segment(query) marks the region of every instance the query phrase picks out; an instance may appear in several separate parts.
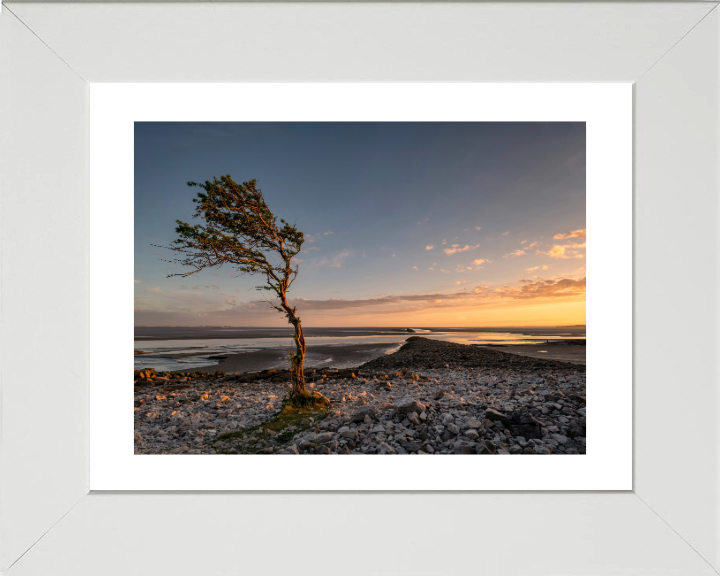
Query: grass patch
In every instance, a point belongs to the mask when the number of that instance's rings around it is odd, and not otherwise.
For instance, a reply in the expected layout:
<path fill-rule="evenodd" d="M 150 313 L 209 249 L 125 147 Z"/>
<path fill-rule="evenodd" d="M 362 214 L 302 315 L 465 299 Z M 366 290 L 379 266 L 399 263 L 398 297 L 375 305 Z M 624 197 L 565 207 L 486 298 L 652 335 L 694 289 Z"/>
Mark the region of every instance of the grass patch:
<path fill-rule="evenodd" d="M 227 442 L 229 446 L 215 447 L 216 453 L 228 453 L 229 450 L 233 449 L 242 454 L 253 454 L 270 446 L 274 450 L 285 445 L 296 435 L 314 426 L 329 415 L 329 406 L 320 400 L 315 400 L 308 402 L 302 402 L 300 406 L 289 400 L 285 401 L 279 414 L 273 419 L 250 428 L 233 432 L 221 434 L 212 440 L 212 444 L 219 441 Z"/>

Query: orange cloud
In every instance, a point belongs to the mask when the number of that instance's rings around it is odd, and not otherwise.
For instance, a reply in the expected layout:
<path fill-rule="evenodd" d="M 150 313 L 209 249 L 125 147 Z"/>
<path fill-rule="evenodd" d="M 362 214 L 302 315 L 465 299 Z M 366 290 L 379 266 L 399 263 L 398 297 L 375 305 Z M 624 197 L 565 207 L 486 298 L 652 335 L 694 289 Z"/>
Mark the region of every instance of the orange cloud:
<path fill-rule="evenodd" d="M 570 257 L 570 256 L 566 254 L 566 247 L 559 245 L 554 245 L 548 252 L 544 252 L 537 250 L 536 253 L 546 255 L 552 258 L 559 259 L 566 259 Z"/>
<path fill-rule="evenodd" d="M 525 254 L 525 250 L 521 250 L 519 249 L 515 251 L 505 255 L 502 257 L 516 256 L 520 256 Z"/>
<path fill-rule="evenodd" d="M 527 280 L 518 288 L 503 287 L 499 288 L 494 291 L 500 297 L 515 299 L 531 299 L 569 297 L 575 297 L 584 296 L 586 292 L 586 277 L 579 280 L 571 278 L 564 278 L 556 280 L 540 280 L 533 282 Z"/>
<path fill-rule="evenodd" d="M 569 232 L 562 234 L 556 234 L 553 239 L 558 239 L 581 238 L 586 238 L 586 229 L 580 229 L 582 230 L 577 230 Z"/>
<path fill-rule="evenodd" d="M 479 245 L 472 246 L 468 245 L 461 247 L 457 244 L 453 244 L 450 248 L 443 249 L 445 253 L 451 255 L 457 253 L 464 252 L 470 250 L 475 249 L 479 247 Z"/>

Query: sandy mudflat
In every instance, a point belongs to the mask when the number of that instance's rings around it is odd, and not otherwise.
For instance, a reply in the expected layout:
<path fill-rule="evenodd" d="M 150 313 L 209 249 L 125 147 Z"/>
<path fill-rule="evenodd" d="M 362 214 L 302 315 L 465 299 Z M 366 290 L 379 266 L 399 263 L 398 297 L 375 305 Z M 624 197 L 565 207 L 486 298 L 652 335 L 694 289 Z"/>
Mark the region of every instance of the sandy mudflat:
<path fill-rule="evenodd" d="M 372 344 L 356 344 L 344 346 L 307 346 L 306 356 L 304 364 L 306 368 L 330 367 L 339 368 L 357 366 L 374 358 L 385 355 L 387 351 L 397 348 L 399 344 L 388 343 L 384 344 L 374 343 Z M 245 353 L 228 355 L 226 360 L 222 360 L 219 364 L 210 366 L 193 368 L 192 371 L 205 371 L 210 372 L 221 371 L 229 374 L 251 372 L 269 369 L 286 369 L 289 365 L 289 354 L 292 348 L 285 349 L 268 349 Z"/>
<path fill-rule="evenodd" d="M 586 346 L 555 344 L 550 345 L 544 344 L 531 344 L 527 345 L 497 346 L 490 347 L 494 350 L 534 358 L 539 358 L 549 360 L 555 360 L 577 364 L 586 365 Z"/>

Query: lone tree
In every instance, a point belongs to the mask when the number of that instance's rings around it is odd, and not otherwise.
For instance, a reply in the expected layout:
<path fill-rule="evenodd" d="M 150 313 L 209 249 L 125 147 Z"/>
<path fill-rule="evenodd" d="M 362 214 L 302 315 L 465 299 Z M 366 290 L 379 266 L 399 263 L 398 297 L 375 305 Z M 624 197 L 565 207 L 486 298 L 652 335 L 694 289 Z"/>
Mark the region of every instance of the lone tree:
<path fill-rule="evenodd" d="M 205 220 L 205 225 L 193 225 L 177 220 L 176 232 L 180 237 L 168 248 L 185 255 L 173 262 L 195 268 L 189 272 L 168 275 L 186 277 L 209 267 L 233 265 L 242 273 L 265 275 L 266 284 L 256 288 L 272 291 L 278 300 L 270 305 L 285 315 L 294 328 L 295 352 L 290 354 L 292 389 L 289 397 L 297 405 L 328 403 L 324 396 L 306 391 L 303 369 L 306 347 L 300 319 L 288 302 L 287 293 L 298 272 L 298 267 L 290 265 L 292 258 L 300 252 L 304 239 L 303 232 L 281 219 L 282 228 L 278 226 L 277 219 L 269 209 L 255 179 L 238 185 L 228 174 L 204 183 L 188 182 L 188 186 L 202 188 L 193 201 L 197 204 L 194 217 Z"/>

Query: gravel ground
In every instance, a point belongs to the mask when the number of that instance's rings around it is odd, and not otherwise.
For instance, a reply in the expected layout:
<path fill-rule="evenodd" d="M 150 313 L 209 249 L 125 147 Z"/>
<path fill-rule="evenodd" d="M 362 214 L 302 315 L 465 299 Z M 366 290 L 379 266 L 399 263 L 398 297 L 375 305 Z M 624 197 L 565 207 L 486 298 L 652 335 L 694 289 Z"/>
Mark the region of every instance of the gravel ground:
<path fill-rule="evenodd" d="M 172 373 L 165 377 L 135 380 L 135 454 L 228 454 L 249 453 L 302 454 L 585 454 L 585 366 L 519 356 L 485 348 L 411 337 L 398 352 L 369 362 L 353 370 L 307 370 L 308 388 L 324 394 L 332 403 L 328 412 L 287 416 L 280 413 L 281 401 L 288 389 L 287 372 L 272 371 L 241 375 L 201 375 L 188 379 Z"/>

